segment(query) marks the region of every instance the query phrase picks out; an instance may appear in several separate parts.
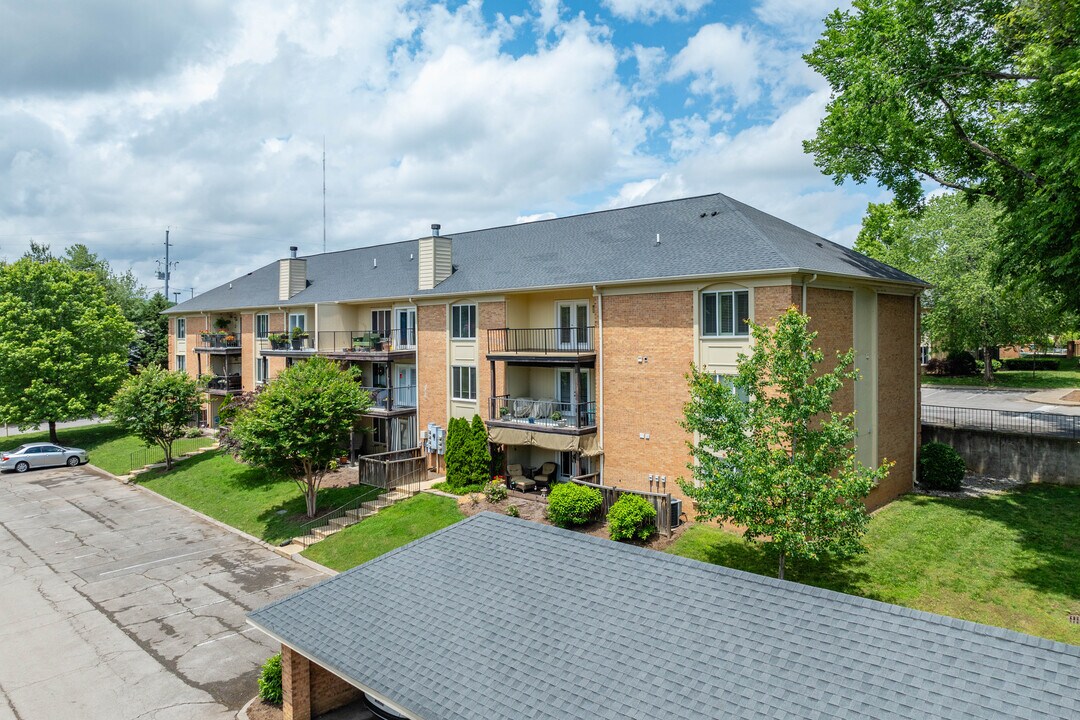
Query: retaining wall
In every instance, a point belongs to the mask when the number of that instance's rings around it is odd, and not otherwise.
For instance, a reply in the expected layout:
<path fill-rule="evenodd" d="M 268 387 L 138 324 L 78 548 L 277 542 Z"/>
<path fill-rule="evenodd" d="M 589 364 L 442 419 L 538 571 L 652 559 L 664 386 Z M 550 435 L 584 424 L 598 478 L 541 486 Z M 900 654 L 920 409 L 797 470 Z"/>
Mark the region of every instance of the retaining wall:
<path fill-rule="evenodd" d="M 922 424 L 922 443 L 941 442 L 953 446 L 964 459 L 970 472 L 1025 481 L 1080 485 L 1080 440 L 1006 433 L 981 430 L 949 428 Z"/>

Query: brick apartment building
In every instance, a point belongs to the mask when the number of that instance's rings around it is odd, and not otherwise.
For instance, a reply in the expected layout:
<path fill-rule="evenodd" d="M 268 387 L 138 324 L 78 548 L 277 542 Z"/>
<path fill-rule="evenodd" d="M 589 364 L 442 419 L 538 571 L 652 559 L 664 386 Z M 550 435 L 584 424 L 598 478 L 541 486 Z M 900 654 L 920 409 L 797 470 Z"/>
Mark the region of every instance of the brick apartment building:
<path fill-rule="evenodd" d="M 765 324 L 792 305 L 808 313 L 827 361 L 854 347 L 860 379 L 842 389 L 837 410 L 856 411 L 858 459 L 869 465 L 886 458 L 896 463 L 887 480 L 872 492 L 868 505 L 876 508 L 912 487 L 919 430 L 919 280 L 725 196 L 717 194 L 443 236 L 435 224 L 430 237 L 303 257 L 289 256 L 171 308 L 170 365 L 196 375 L 211 375 L 204 419 L 213 426 L 223 397 L 255 388 L 295 361 L 318 354 L 359 365 L 377 403 L 362 420 L 360 455 L 414 447 L 430 423 L 445 427 L 449 417 L 481 415 L 493 442 L 506 446 L 507 463 L 537 468 L 551 461 L 560 477 L 587 476 L 603 484 L 681 494 L 675 480 L 687 474 L 689 435 L 678 425 L 689 393 L 685 376 L 693 363 L 719 375 L 734 374 L 737 354 L 751 349 L 745 319 Z"/>

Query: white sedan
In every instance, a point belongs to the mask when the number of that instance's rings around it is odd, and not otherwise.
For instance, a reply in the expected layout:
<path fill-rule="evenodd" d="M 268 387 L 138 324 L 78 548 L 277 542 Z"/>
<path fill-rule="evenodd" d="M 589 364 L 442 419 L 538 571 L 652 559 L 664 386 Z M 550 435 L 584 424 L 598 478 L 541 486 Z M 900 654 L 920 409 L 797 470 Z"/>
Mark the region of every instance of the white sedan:
<path fill-rule="evenodd" d="M 13 450 L 0 452 L 0 470 L 13 470 L 20 473 L 35 468 L 66 465 L 72 467 L 88 462 L 88 453 L 83 449 L 63 447 L 49 443 L 32 443 L 19 446 Z"/>

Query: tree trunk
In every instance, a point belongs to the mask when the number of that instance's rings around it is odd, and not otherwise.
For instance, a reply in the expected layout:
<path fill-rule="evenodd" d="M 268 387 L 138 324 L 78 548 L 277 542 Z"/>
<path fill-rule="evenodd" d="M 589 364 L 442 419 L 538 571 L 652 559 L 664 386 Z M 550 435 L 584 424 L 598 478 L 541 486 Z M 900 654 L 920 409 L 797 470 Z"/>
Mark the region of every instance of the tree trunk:
<path fill-rule="evenodd" d="M 317 508 L 317 488 L 314 479 L 308 475 L 306 480 L 305 495 L 307 515 L 310 519 L 315 516 Z"/>
<path fill-rule="evenodd" d="M 785 552 L 781 551 L 779 556 L 778 579 L 784 579 L 785 563 Z"/>
<path fill-rule="evenodd" d="M 988 386 L 993 380 L 993 368 L 991 356 L 991 347 L 986 345 L 983 349 L 984 367 L 984 381 Z"/>
<path fill-rule="evenodd" d="M 172 446 L 172 442 L 162 442 L 161 446 L 163 450 L 166 468 L 166 471 L 171 471 L 173 467 Z"/>
<path fill-rule="evenodd" d="M 48 422 L 50 442 L 56 445 L 59 445 L 59 442 L 57 434 L 56 424 L 56 420 L 49 420 Z"/>

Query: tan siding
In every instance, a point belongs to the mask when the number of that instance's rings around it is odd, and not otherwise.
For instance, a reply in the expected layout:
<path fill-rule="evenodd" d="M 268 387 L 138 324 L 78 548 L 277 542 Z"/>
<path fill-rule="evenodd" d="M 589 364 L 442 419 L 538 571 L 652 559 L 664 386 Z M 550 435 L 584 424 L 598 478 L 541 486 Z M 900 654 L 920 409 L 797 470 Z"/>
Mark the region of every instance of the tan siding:
<path fill-rule="evenodd" d="M 911 490 L 914 465 L 913 453 L 916 441 L 915 410 L 918 399 L 915 371 L 918 348 L 918 339 L 915 333 L 915 298 L 880 294 L 878 298 L 878 450 L 880 458 L 896 462 L 887 479 L 872 492 L 867 503 L 870 508 L 880 507 L 900 495 Z"/>

